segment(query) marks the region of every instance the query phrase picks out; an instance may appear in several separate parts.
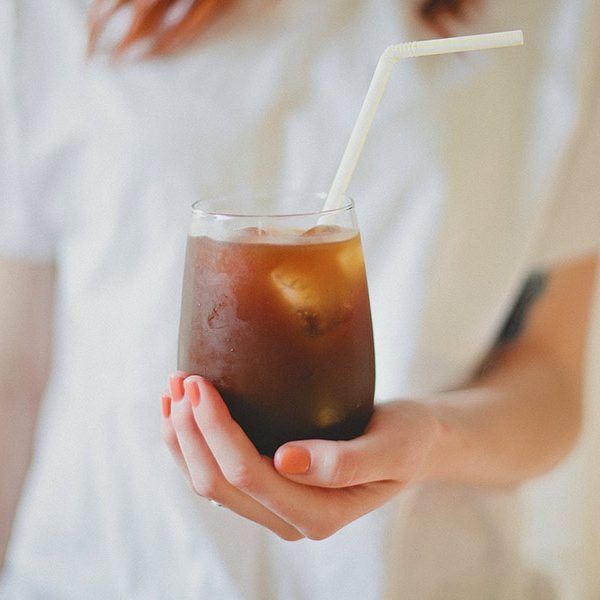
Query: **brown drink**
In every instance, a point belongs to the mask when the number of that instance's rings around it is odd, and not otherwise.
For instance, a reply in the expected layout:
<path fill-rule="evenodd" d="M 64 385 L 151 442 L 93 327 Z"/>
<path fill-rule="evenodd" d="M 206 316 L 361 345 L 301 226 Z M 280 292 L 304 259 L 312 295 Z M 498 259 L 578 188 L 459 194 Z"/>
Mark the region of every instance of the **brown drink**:
<path fill-rule="evenodd" d="M 371 319 L 364 264 L 359 235 L 356 230 L 334 225 L 318 225 L 304 231 L 242 228 L 216 239 L 203 235 L 189 236 L 184 279 L 179 350 L 179 369 L 199 374 L 212 381 L 222 395 L 234 418 L 242 427 L 261 453 L 271 456 L 280 445 L 290 440 L 311 438 L 350 439 L 363 431 L 372 413 L 374 384 L 374 361 Z"/>

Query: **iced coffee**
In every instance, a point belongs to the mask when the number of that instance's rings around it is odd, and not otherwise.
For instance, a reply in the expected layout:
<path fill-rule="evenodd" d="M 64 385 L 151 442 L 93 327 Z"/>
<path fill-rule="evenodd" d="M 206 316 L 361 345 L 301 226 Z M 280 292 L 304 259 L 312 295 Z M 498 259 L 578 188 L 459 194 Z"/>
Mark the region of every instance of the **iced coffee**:
<path fill-rule="evenodd" d="M 258 225 L 230 227 L 214 236 L 202 231 L 192 232 L 188 240 L 183 290 L 179 348 L 179 368 L 185 372 L 200 374 L 210 380 L 220 392 L 233 417 L 242 427 L 261 453 L 271 456 L 280 445 L 291 440 L 312 438 L 351 439 L 363 431 L 372 413 L 374 384 L 374 359 L 371 318 L 364 261 L 358 230 L 352 226 L 316 223 L 310 227 L 290 227 L 284 219 L 263 222 Z"/>

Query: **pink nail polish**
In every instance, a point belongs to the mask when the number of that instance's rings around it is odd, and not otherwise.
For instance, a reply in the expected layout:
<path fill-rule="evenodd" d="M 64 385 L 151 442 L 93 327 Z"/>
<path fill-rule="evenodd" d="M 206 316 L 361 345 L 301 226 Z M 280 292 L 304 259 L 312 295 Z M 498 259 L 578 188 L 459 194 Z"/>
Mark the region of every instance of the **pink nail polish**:
<path fill-rule="evenodd" d="M 178 374 L 171 375 L 169 379 L 169 386 L 173 402 L 178 402 L 183 398 L 184 394 L 184 388 L 183 379 L 181 374 L 177 373 Z"/>
<path fill-rule="evenodd" d="M 288 474 L 304 474 L 309 470 L 311 457 L 309 452 L 305 448 L 297 446 L 287 446 L 277 451 L 276 456 L 276 460 L 277 468 L 281 471 Z"/>
<path fill-rule="evenodd" d="M 197 382 L 192 380 L 193 381 L 187 381 L 184 383 L 186 394 L 190 402 L 193 407 L 197 407 L 200 402 L 200 393 L 199 386 Z"/>
<path fill-rule="evenodd" d="M 162 413 L 164 418 L 169 418 L 171 413 L 171 399 L 169 395 L 165 394 L 163 394 L 161 398 L 162 409 Z"/>

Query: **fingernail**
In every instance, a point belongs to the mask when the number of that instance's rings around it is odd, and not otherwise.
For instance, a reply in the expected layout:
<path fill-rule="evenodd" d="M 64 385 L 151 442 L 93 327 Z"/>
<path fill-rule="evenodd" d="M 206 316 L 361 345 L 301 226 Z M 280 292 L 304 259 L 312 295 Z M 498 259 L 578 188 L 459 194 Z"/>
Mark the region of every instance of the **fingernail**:
<path fill-rule="evenodd" d="M 169 395 L 165 394 L 163 394 L 161 398 L 162 409 L 162 413 L 164 418 L 169 418 L 171 413 L 171 399 Z"/>
<path fill-rule="evenodd" d="M 185 392 L 192 406 L 197 407 L 200 402 L 200 393 L 198 383 L 195 381 L 187 381 L 184 382 Z"/>
<path fill-rule="evenodd" d="M 179 372 L 175 374 L 170 376 L 169 381 L 169 386 L 173 402 L 178 402 L 183 398 L 184 394 L 183 374 Z"/>
<path fill-rule="evenodd" d="M 277 451 L 276 456 L 276 461 L 278 469 L 283 472 L 289 474 L 303 474 L 307 472 L 310 466 L 310 454 L 305 448 L 297 446 L 286 446 Z"/>

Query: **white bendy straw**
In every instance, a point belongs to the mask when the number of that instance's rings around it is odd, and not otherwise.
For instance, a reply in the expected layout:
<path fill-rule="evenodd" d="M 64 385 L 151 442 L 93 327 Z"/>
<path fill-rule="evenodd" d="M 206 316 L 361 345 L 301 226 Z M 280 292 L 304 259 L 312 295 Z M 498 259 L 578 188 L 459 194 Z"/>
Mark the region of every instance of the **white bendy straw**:
<path fill-rule="evenodd" d="M 400 60 L 404 58 L 488 49 L 521 45 L 523 44 L 523 34 L 521 30 L 409 42 L 389 46 L 380 57 L 368 90 L 342 159 L 322 210 L 332 210 L 340 207 L 364 144 L 369 130 L 388 82 L 393 66 Z"/>

